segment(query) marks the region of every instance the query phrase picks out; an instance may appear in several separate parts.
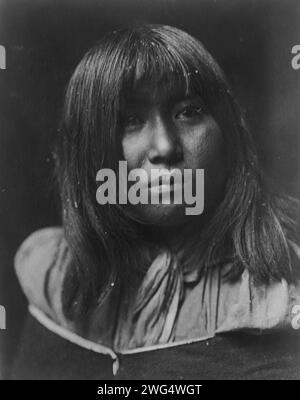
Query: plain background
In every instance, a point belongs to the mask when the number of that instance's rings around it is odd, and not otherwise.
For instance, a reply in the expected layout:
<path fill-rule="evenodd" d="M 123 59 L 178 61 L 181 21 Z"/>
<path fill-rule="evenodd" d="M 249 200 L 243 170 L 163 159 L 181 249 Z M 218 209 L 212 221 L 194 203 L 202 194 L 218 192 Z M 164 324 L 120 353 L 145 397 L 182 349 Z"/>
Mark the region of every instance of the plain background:
<path fill-rule="evenodd" d="M 7 54 L 6 70 L 0 70 L 0 305 L 6 306 L 7 318 L 7 329 L 0 332 L 0 377 L 6 377 L 18 342 L 26 309 L 26 302 L 14 274 L 13 257 L 20 243 L 32 232 L 41 227 L 61 224 L 52 181 L 52 150 L 56 135 L 64 91 L 72 71 L 83 55 L 104 33 L 128 22 L 137 20 L 173 25 L 183 29 L 200 39 L 224 69 L 237 97 L 241 104 L 256 141 L 263 167 L 277 187 L 300 198 L 299 172 L 300 132 L 300 70 L 293 70 L 291 66 L 291 48 L 300 42 L 300 1 L 255 0 L 131 0 L 65 1 L 61 0 L 43 1 L 0 1 L 0 44 L 5 46 Z"/>

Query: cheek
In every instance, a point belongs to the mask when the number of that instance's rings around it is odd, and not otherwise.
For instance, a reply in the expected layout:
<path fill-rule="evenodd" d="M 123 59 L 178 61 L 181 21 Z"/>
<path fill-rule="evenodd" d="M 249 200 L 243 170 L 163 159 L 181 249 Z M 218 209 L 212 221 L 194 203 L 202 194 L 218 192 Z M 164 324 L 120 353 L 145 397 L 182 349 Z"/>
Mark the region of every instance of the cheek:
<path fill-rule="evenodd" d="M 126 135 L 122 140 L 122 147 L 124 159 L 125 160 L 127 161 L 128 167 L 129 169 L 140 168 L 143 163 L 143 161 L 145 157 L 145 148 L 146 144 L 144 142 L 143 137 L 135 135 Z"/>
<path fill-rule="evenodd" d="M 186 154 L 185 155 L 185 161 L 186 168 L 199 168 L 204 169 L 205 199 L 205 207 L 209 208 L 214 205 L 219 200 L 224 188 L 227 176 L 228 167 L 227 166 L 225 144 L 223 135 L 219 127 L 212 117 L 207 117 L 207 120 L 202 124 L 196 127 L 192 135 L 187 135 L 187 142 L 185 145 Z"/>
<path fill-rule="evenodd" d="M 189 130 L 189 132 L 185 132 L 183 136 L 184 147 L 186 166 L 190 165 L 190 168 L 210 168 L 214 166 L 220 165 L 221 162 L 225 161 L 225 153 L 223 136 L 219 127 L 212 117 L 207 117 L 205 121 Z"/>

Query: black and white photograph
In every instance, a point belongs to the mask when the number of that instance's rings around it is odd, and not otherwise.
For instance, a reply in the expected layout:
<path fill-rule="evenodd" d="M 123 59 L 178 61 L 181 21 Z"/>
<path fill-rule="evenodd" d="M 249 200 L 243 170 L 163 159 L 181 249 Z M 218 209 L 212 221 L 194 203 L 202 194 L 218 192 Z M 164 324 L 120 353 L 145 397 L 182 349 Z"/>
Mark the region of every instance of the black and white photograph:
<path fill-rule="evenodd" d="M 0 380 L 97 380 L 95 396 L 117 395 L 201 394 L 201 386 L 212 380 L 300 380 L 300 0 L 0 0 Z M 108 384 L 120 381 L 161 381 L 154 385 Z"/>

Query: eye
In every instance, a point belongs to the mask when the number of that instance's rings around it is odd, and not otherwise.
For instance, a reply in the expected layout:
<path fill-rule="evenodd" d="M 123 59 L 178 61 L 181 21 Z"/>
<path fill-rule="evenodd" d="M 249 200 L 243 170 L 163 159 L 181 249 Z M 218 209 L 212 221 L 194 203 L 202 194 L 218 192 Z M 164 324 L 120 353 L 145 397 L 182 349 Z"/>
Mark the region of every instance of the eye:
<path fill-rule="evenodd" d="M 181 110 L 176 113 L 175 118 L 181 120 L 185 120 L 197 118 L 203 116 L 204 112 L 204 107 L 203 107 L 199 105 L 186 105 L 188 106 L 184 106 Z"/>
<path fill-rule="evenodd" d="M 132 115 L 129 115 L 123 118 L 122 123 L 124 129 L 133 130 L 138 128 L 142 126 L 144 122 L 141 118 L 136 115 Z"/>

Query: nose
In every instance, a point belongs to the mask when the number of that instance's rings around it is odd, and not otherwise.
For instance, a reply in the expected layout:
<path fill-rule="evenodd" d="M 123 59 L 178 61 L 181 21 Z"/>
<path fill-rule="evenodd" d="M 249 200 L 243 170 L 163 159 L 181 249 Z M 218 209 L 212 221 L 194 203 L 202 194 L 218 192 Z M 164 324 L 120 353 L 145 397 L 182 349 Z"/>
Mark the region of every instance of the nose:
<path fill-rule="evenodd" d="M 176 129 L 172 124 L 167 118 L 163 118 L 159 113 L 152 120 L 151 128 L 150 145 L 148 153 L 148 157 L 149 161 L 153 164 L 174 165 L 179 162 L 182 158 L 182 150 Z"/>

